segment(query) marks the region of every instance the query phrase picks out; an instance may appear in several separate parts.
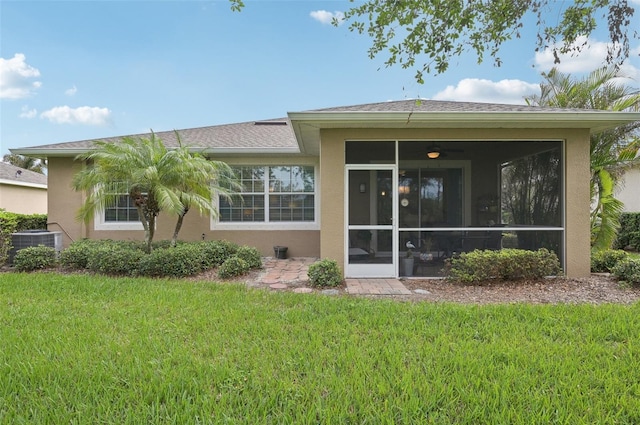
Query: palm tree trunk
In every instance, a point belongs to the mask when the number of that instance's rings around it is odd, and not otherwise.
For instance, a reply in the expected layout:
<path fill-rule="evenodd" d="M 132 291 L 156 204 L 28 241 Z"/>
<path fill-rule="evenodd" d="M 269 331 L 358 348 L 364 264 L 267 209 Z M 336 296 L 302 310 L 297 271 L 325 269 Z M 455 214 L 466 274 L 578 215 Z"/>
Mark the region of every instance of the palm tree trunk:
<path fill-rule="evenodd" d="M 172 238 L 171 243 L 171 247 L 175 247 L 177 243 L 178 234 L 181 229 L 183 222 L 184 217 L 189 210 L 188 208 L 185 208 L 182 214 L 179 214 L 178 217 Z"/>
<path fill-rule="evenodd" d="M 142 224 L 144 230 L 145 240 L 145 246 L 146 244 L 145 250 L 148 255 L 151 251 L 151 244 L 152 236 L 149 231 L 150 227 L 148 220 L 143 207 L 141 205 L 137 205 L 136 207 L 140 221 Z"/>

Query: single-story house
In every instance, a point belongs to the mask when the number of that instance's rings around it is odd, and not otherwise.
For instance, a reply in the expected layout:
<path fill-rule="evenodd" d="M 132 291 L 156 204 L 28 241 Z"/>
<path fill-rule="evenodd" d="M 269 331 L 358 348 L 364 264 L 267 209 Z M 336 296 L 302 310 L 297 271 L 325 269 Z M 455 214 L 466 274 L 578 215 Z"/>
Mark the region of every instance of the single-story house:
<path fill-rule="evenodd" d="M 18 167 L 8 163 L 0 162 L 0 208 L 10 212 L 25 214 L 47 214 L 47 176 L 43 174 L 38 173 Z"/>
<path fill-rule="evenodd" d="M 445 258 L 476 248 L 495 249 L 514 247 L 526 249 L 547 248 L 557 253 L 568 277 L 586 276 L 590 273 L 589 176 L 589 135 L 640 119 L 640 113 L 532 107 L 528 106 L 422 100 L 404 100 L 288 113 L 283 118 L 179 130 L 182 141 L 195 149 L 235 167 L 243 188 L 242 202 L 229 203 L 220 199 L 218 219 L 188 214 L 181 232 L 182 240 L 225 239 L 258 247 L 264 255 L 274 255 L 273 246 L 287 246 L 289 256 L 312 256 L 336 259 L 347 277 L 439 276 Z M 73 159 L 92 147 L 92 139 L 11 150 L 15 153 L 49 158 L 49 216 L 52 230 L 62 230 L 66 239 L 95 238 L 142 239 L 143 233 L 125 196 L 119 204 L 100 213 L 88 223 L 78 222 L 74 217 L 86 194 L 71 190 L 72 176 L 85 165 Z M 169 238 L 176 218 L 160 214 L 155 238 Z M 177 146 L 174 132 L 155 133 L 169 146 Z M 407 257 L 413 257 L 413 265 L 404 267 Z M 120 138 L 106 138 L 115 144 Z"/>

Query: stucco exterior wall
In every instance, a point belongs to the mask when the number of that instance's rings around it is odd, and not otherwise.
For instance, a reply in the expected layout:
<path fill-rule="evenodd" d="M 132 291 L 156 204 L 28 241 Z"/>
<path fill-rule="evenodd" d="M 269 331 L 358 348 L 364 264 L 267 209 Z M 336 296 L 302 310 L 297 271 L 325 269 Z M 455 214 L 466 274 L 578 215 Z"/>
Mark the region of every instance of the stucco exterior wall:
<path fill-rule="evenodd" d="M 640 212 L 640 169 L 634 169 L 626 172 L 625 173 L 621 181 L 620 189 L 616 196 L 621 201 L 624 203 L 624 212 Z"/>
<path fill-rule="evenodd" d="M 47 214 L 47 188 L 33 187 L 29 186 L 5 184 L 0 184 L 0 208 L 10 212 L 22 214 Z"/>
<path fill-rule="evenodd" d="M 313 164 L 318 166 L 316 185 L 319 202 L 317 210 L 319 227 L 302 230 L 275 230 L 264 229 L 246 230 L 212 229 L 209 217 L 200 215 L 195 211 L 188 214 L 180 234 L 181 240 L 196 240 L 207 239 L 227 239 L 239 243 L 255 246 L 265 255 L 273 255 L 273 245 L 289 246 L 289 256 L 309 256 L 336 259 L 344 271 L 345 247 L 345 140 L 472 140 L 480 143 L 484 140 L 532 140 L 565 140 L 565 190 L 566 196 L 565 223 L 566 250 L 565 254 L 566 274 L 571 277 L 588 276 L 590 271 L 589 194 L 589 130 L 553 129 L 354 129 L 327 129 L 321 130 L 320 158 L 298 156 L 282 157 L 244 157 L 216 158 L 232 164 L 257 165 L 296 164 Z M 70 189 L 72 177 L 82 165 L 69 158 L 51 158 L 49 160 L 49 196 L 48 207 L 50 230 L 63 230 L 65 247 L 73 240 L 83 237 L 125 239 L 143 239 L 143 231 L 95 231 L 92 219 L 86 226 L 74 218 L 85 196 Z M 175 217 L 160 213 L 155 240 L 170 239 L 175 223 Z"/>
<path fill-rule="evenodd" d="M 564 132 L 566 138 L 565 151 L 565 250 L 566 276 L 571 277 L 586 277 L 590 275 L 590 171 L 589 132 L 586 130 L 574 130 Z"/>
<path fill-rule="evenodd" d="M 143 230 L 95 230 L 94 219 L 90 220 L 86 225 L 76 220 L 76 215 L 84 199 L 84 194 L 76 192 L 71 187 L 73 175 L 82 168 L 82 164 L 69 158 L 61 158 L 51 157 L 49 161 L 49 180 L 56 183 L 51 184 L 49 202 L 49 230 L 63 230 L 63 243 L 66 248 L 72 241 L 83 238 L 129 240 L 144 240 Z M 315 229 L 303 230 L 278 230 L 275 225 L 273 230 L 228 230 L 213 228 L 209 215 L 201 215 L 196 209 L 186 215 L 178 239 L 188 241 L 226 239 L 242 245 L 254 246 L 265 256 L 274 256 L 273 245 L 288 246 L 288 257 L 318 257 L 320 253 L 320 232 L 317 225 Z M 231 164 L 254 165 L 317 165 L 317 159 L 308 157 L 283 157 L 275 158 L 247 157 L 245 158 L 215 158 Z M 158 218 L 154 240 L 158 241 L 171 239 L 175 226 L 177 217 L 161 212 Z"/>
<path fill-rule="evenodd" d="M 72 241 L 87 237 L 86 228 L 83 223 L 79 222 L 75 219 L 77 212 L 81 205 L 84 198 L 82 193 L 75 192 L 71 186 L 73 175 L 81 169 L 81 164 L 75 161 L 71 158 L 63 158 L 51 157 L 48 161 L 48 176 L 49 180 L 48 189 L 48 229 L 52 231 L 61 231 L 63 236 L 63 246 L 67 247 Z"/>
<path fill-rule="evenodd" d="M 344 235 L 345 200 L 343 195 L 345 184 L 345 140 L 474 140 L 480 143 L 484 140 L 511 140 L 515 141 L 530 140 L 565 140 L 565 185 L 566 197 L 565 228 L 566 250 L 565 255 L 566 275 L 570 277 L 582 277 L 590 275 L 589 178 L 589 131 L 567 129 L 390 129 L 326 129 L 321 131 L 320 159 L 320 167 L 322 178 L 321 194 L 323 201 L 321 209 L 322 219 L 322 227 L 320 241 L 320 257 L 335 259 L 344 271 L 345 248 Z"/>

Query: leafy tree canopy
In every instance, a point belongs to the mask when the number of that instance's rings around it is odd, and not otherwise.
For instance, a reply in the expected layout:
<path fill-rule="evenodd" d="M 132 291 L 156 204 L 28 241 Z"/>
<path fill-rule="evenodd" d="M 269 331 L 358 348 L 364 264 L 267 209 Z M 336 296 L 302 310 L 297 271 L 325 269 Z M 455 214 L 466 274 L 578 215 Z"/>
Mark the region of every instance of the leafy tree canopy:
<path fill-rule="evenodd" d="M 525 18 L 535 17 L 538 30 L 535 51 L 552 49 L 556 64 L 560 62 L 560 54 L 577 54 L 586 46 L 585 41 L 605 19 L 607 23 L 610 42 L 607 57 L 607 64 L 620 65 L 629 57 L 629 27 L 635 10 L 625 0 L 574 0 L 570 2 L 560 2 L 553 0 L 494 0 L 486 1 L 464 0 L 367 0 L 344 12 L 344 20 L 350 21 L 349 29 L 360 34 L 366 33 L 373 39 L 368 54 L 372 59 L 385 51 L 389 54 L 384 65 L 389 66 L 398 64 L 404 68 L 417 68 L 415 79 L 423 84 L 423 74 L 434 72 L 438 74 L 446 71 L 452 58 L 474 51 L 479 64 L 487 57 L 492 57 L 497 67 L 503 62 L 498 53 L 501 46 L 505 41 L 520 37 Z M 242 7 L 241 2 L 231 0 L 237 11 Z M 638 38 L 638 32 L 635 28 L 631 37 Z M 334 26 L 341 23 L 335 18 Z"/>

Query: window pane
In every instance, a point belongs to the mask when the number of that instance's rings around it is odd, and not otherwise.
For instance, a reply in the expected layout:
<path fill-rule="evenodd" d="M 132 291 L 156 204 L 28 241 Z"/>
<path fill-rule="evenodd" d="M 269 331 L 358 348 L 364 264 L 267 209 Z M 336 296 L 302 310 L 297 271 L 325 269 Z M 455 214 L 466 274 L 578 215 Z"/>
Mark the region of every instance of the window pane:
<path fill-rule="evenodd" d="M 117 197 L 114 205 L 105 208 L 104 215 L 104 222 L 126 222 L 139 221 L 138 213 L 129 195 L 124 195 L 124 194 Z"/>
<path fill-rule="evenodd" d="M 313 221 L 315 216 L 314 211 L 314 195 L 270 195 L 269 203 L 270 207 L 269 213 L 270 217 L 270 221 Z"/>
<path fill-rule="evenodd" d="M 279 166 L 270 168 L 270 179 L 269 186 L 271 192 L 313 192 L 315 187 L 313 166 Z"/>
<path fill-rule="evenodd" d="M 313 166 L 274 166 L 272 167 L 238 167 L 234 169 L 242 187 L 242 193 L 235 202 L 230 202 L 223 198 L 219 199 L 219 221 L 224 222 L 250 222 L 265 221 L 265 187 L 269 187 L 269 221 L 311 221 L 315 220 L 314 205 L 315 176 Z"/>
<path fill-rule="evenodd" d="M 264 205 L 263 195 L 243 195 L 232 203 L 222 197 L 219 203 L 219 220 L 222 222 L 247 222 L 264 221 Z"/>
<path fill-rule="evenodd" d="M 531 155 L 502 164 L 501 170 L 502 188 L 501 202 L 502 206 L 502 223 L 516 225 L 532 225 L 561 226 L 561 159 L 560 148 Z"/>

